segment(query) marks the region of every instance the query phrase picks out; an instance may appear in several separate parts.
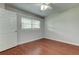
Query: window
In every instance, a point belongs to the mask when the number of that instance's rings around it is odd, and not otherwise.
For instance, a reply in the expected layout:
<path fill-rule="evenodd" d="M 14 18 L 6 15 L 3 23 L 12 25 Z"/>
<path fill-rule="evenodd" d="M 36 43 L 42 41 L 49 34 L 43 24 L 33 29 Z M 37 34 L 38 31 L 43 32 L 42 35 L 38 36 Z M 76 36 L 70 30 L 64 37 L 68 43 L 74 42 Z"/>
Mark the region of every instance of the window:
<path fill-rule="evenodd" d="M 22 18 L 21 22 L 22 20 L 22 29 L 29 28 L 31 28 L 31 20 L 30 19 Z"/>
<path fill-rule="evenodd" d="M 32 28 L 40 28 L 40 21 L 36 20 L 33 20 L 32 24 Z"/>
<path fill-rule="evenodd" d="M 28 19 L 23 17 L 21 20 L 22 24 L 22 29 L 27 29 L 36 28 L 40 28 L 40 21 L 38 20 Z"/>

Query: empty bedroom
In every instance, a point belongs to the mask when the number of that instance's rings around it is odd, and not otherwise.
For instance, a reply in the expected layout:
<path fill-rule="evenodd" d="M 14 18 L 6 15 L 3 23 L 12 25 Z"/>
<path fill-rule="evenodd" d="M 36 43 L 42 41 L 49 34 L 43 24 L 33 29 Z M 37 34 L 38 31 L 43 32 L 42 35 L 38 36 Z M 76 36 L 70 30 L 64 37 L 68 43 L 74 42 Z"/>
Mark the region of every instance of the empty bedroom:
<path fill-rule="evenodd" d="M 79 55 L 79 3 L 0 3 L 0 55 Z"/>

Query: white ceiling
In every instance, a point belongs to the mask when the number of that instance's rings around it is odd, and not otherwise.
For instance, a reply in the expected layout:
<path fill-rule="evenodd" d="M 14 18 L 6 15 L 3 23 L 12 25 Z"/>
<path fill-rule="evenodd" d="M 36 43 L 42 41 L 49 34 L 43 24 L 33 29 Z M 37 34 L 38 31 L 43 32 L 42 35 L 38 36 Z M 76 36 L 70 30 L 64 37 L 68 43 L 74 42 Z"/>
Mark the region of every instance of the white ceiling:
<path fill-rule="evenodd" d="M 20 9 L 26 11 L 33 13 L 37 15 L 42 16 L 44 17 L 49 15 L 50 13 L 54 13 L 53 14 L 57 12 L 61 12 L 65 10 L 69 9 L 73 7 L 79 6 L 79 3 L 53 3 L 55 4 L 51 3 L 50 5 L 53 9 L 45 11 L 40 11 L 40 9 L 41 3 L 12 3 L 11 5 Z"/>

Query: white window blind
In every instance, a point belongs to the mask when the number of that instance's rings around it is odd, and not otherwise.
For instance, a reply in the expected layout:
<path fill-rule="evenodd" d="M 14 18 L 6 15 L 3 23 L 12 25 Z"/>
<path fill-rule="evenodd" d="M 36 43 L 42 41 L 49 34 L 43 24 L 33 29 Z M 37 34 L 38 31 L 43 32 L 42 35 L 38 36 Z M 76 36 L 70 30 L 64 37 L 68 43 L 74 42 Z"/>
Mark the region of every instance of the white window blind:
<path fill-rule="evenodd" d="M 40 21 L 39 20 L 31 19 L 23 17 L 22 18 L 21 20 L 22 24 L 22 29 L 27 29 L 36 28 L 40 28 Z"/>

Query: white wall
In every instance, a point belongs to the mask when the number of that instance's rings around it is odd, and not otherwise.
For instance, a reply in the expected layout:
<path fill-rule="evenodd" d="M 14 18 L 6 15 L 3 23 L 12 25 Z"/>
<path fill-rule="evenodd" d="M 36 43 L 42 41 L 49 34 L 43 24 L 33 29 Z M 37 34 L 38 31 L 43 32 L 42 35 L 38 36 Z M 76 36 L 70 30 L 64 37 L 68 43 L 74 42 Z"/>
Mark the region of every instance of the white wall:
<path fill-rule="evenodd" d="M 8 11 L 4 9 L 0 8 L 0 52 L 4 50 L 8 49 L 17 45 L 17 31 L 16 33 L 17 27 L 17 17 L 16 13 L 9 11 Z"/>
<path fill-rule="evenodd" d="M 17 32 L 14 32 L 18 29 L 17 28 L 16 24 L 17 26 L 17 21 L 16 17 L 17 19 L 16 13 L 9 11 L 5 10 L 5 4 L 4 3 L 0 3 L 0 52 L 13 47 L 17 45 Z"/>
<path fill-rule="evenodd" d="M 20 44 L 28 42 L 42 38 L 43 38 L 43 30 L 44 32 L 43 28 L 45 28 L 43 26 L 44 22 L 43 24 L 44 20 L 34 15 L 27 12 L 24 12 L 9 6 L 6 6 L 6 9 L 9 10 L 16 12 L 18 17 L 17 16 L 18 26 L 18 43 Z M 40 22 L 41 20 L 41 28 L 40 29 L 30 30 L 22 30 L 21 27 L 21 17 L 25 17 L 39 20 Z"/>
<path fill-rule="evenodd" d="M 68 43 L 79 45 L 79 7 L 74 7 L 76 8 L 73 8 L 69 10 L 65 11 L 61 13 L 55 14 L 56 15 L 51 14 L 50 16 L 46 17 L 45 26 L 45 30 L 46 28 L 45 33 L 46 31 L 45 37 L 48 38 L 56 40 L 61 41 Z"/>

